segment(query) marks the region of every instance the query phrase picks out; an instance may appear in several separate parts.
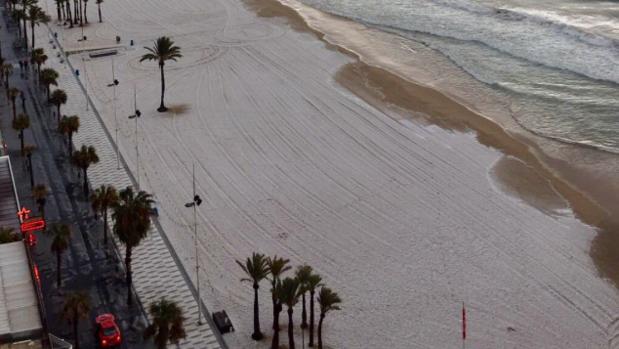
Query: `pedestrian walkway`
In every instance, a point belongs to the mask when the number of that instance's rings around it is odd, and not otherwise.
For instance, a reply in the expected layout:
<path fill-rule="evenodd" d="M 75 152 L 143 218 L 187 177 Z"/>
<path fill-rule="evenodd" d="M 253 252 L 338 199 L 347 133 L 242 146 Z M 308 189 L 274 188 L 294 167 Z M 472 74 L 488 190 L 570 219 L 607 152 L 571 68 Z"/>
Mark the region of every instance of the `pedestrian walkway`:
<path fill-rule="evenodd" d="M 19 113 L 25 113 L 29 116 L 30 126 L 24 133 L 25 143 L 35 145 L 36 149 L 31 157 L 35 184 L 44 184 L 50 191 L 46 199 L 45 218 L 50 227 L 56 223 L 66 224 L 72 232 L 68 248 L 61 256 L 61 287 L 56 286 L 57 270 L 56 257 L 50 250 L 52 237 L 48 234 L 36 233 L 37 240 L 31 251 L 39 272 L 48 329 L 52 334 L 74 342 L 72 328 L 62 316 L 62 310 L 67 294 L 78 291 L 88 295 L 91 310 L 89 316 L 81 321 L 78 334 L 82 348 L 96 348 L 94 332 L 94 316 L 103 313 L 114 313 L 123 332 L 124 341 L 121 348 L 146 349 L 142 334 L 147 322 L 146 317 L 141 307 L 128 308 L 125 304 L 126 290 L 123 286 L 124 274 L 120 268 L 121 260 L 115 255 L 107 256 L 102 244 L 102 226 L 100 220 L 94 220 L 89 201 L 81 192 L 77 174 L 69 163 L 67 155 L 67 148 L 61 136 L 55 131 L 56 123 L 47 114 L 47 107 L 38 103 L 40 99 L 45 100 L 45 93 L 35 85 L 33 69 L 23 70 L 15 63 L 28 57 L 24 51 L 14 51 L 8 43 L 12 42 L 16 30 L 6 31 L 7 17 L 2 15 L 1 22 L 0 41 L 3 45 L 2 53 L 7 62 L 13 64 L 15 68 L 10 80 L 10 86 L 19 89 L 27 97 L 16 107 Z M 32 189 L 29 176 L 28 162 L 20 153 L 20 142 L 15 131 L 10 128 L 11 105 L 2 97 L 0 103 L 0 113 L 6 116 L 1 125 L 3 136 L 8 146 L 8 153 L 12 160 L 15 182 L 21 205 L 32 210 L 33 215 L 40 214 L 32 195 Z"/>
<path fill-rule="evenodd" d="M 187 338 L 180 343 L 180 347 L 186 349 L 206 349 L 227 348 L 209 316 L 198 326 L 198 312 L 195 289 L 181 263 L 155 218 L 155 223 L 148 235 L 134 251 L 132 264 L 134 288 L 145 308 L 151 303 L 164 297 L 178 303 L 183 310 L 185 318 L 185 327 Z M 37 31 L 37 39 L 50 58 L 45 65 L 59 71 L 58 86 L 68 94 L 68 104 L 62 107 L 62 113 L 68 115 L 78 115 L 80 119 L 80 129 L 73 139 L 74 147 L 78 149 L 82 145 L 93 145 L 96 149 L 100 159 L 98 164 L 91 166 L 88 176 L 92 189 L 104 184 L 121 189 L 136 183 L 121 156 L 119 169 L 117 165 L 116 152 L 112 135 L 107 129 L 91 102 L 87 111 L 85 102 L 85 91 L 75 75 L 70 61 L 64 57 L 64 53 L 57 55 L 61 46 L 55 41 L 50 45 L 52 36 L 44 25 Z M 204 314 L 209 314 L 204 304 L 200 301 Z M 55 44 L 57 49 L 52 48 Z"/>

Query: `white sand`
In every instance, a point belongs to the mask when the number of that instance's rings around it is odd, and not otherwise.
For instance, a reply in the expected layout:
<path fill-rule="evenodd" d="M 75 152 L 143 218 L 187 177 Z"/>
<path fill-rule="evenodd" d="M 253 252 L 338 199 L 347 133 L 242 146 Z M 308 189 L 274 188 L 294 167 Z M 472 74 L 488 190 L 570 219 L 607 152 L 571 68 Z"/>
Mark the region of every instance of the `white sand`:
<path fill-rule="evenodd" d="M 143 187 L 154 193 L 160 204 L 161 221 L 188 270 L 193 268 L 192 211 L 182 206 L 191 199 L 191 165 L 196 163 L 199 192 L 205 201 L 199 211 L 203 298 L 212 311 L 226 308 L 238 332 L 224 336 L 232 348 L 267 348 L 269 339 L 258 345 L 251 341 L 253 294 L 250 285 L 238 282 L 243 273 L 233 261 L 257 251 L 289 257 L 295 265 L 306 261 L 344 298 L 343 310 L 329 315 L 325 324 L 325 342 L 331 348 L 455 348 L 460 346 L 460 302 L 468 304 L 469 348 L 606 348 L 617 333 L 617 292 L 607 281 L 599 279 L 587 251 L 595 232 L 568 215 L 551 217 L 500 191 L 487 174 L 502 154 L 478 144 L 473 135 L 459 134 L 410 122 L 399 122 L 359 100 L 334 82 L 333 74 L 351 58 L 327 49 L 313 36 L 292 31 L 282 20 L 259 19 L 236 0 L 109 0 L 103 4 L 105 24 L 97 24 L 96 5 L 89 1 L 88 43 L 77 43 L 80 28 L 61 34 L 66 47 L 111 45 L 116 35 L 137 41 L 135 47 L 114 58 L 119 85 L 118 113 L 122 152 L 135 169 L 133 122 L 126 118 L 132 111 L 134 83 L 143 117 L 140 121 L 140 162 Z M 184 59 L 167 65 L 167 104 L 181 112 L 157 114 L 160 83 L 155 63 L 138 63 L 143 48 L 160 35 L 170 35 L 183 50 Z M 87 60 L 89 88 L 111 131 L 114 127 L 111 81 L 111 58 Z M 262 330 L 270 337 L 271 307 L 266 281 L 261 289 Z M 50 12 L 55 18 L 55 6 L 49 1 Z M 71 58 L 79 67 L 80 55 Z"/>

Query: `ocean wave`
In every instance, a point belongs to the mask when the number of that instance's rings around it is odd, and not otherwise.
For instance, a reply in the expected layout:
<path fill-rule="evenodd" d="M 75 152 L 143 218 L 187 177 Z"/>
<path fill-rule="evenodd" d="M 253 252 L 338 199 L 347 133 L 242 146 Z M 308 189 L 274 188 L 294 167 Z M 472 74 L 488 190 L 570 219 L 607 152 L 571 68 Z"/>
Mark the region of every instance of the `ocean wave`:
<path fill-rule="evenodd" d="M 480 43 L 510 55 L 550 67 L 571 71 L 593 79 L 619 83 L 619 40 L 599 32 L 599 28 L 587 28 L 581 23 L 569 23 L 569 20 L 547 11 L 503 7 L 499 8 L 463 0 L 433 0 L 428 2 L 415 0 L 405 3 L 395 3 L 384 2 L 379 5 L 366 2 L 315 0 L 303 0 L 304 2 L 321 10 L 374 25 Z"/>

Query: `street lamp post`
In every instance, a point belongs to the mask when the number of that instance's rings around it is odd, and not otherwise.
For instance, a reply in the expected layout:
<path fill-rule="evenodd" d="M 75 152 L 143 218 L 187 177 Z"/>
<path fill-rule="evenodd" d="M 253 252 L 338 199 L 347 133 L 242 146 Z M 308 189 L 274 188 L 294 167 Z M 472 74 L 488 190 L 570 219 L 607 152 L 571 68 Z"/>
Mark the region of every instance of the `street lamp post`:
<path fill-rule="evenodd" d="M 185 204 L 185 207 L 193 207 L 194 225 L 194 235 L 195 257 L 196 284 L 197 291 L 198 319 L 198 325 L 202 325 L 202 312 L 200 292 L 199 271 L 198 253 L 197 226 L 197 208 L 202 202 L 200 196 L 196 194 L 195 173 L 195 164 L 193 164 L 192 167 L 193 196 L 193 201 Z"/>
<path fill-rule="evenodd" d="M 118 133 L 119 131 L 117 115 L 116 104 L 116 88 L 119 82 L 115 77 L 114 58 L 113 55 L 111 60 L 112 66 L 112 83 L 107 85 L 113 87 L 113 108 L 114 112 L 115 132 L 115 146 L 117 165 L 117 170 L 121 169 L 120 168 L 119 148 L 118 137 Z"/>
<path fill-rule="evenodd" d="M 138 120 L 141 116 L 141 112 L 137 109 L 137 96 L 135 86 L 134 87 L 134 110 L 135 110 L 134 114 L 129 116 L 128 118 L 131 119 L 135 119 L 135 136 L 136 158 L 136 166 L 137 186 L 138 191 L 140 189 L 140 185 L 139 154 L 139 149 L 138 126 Z"/>

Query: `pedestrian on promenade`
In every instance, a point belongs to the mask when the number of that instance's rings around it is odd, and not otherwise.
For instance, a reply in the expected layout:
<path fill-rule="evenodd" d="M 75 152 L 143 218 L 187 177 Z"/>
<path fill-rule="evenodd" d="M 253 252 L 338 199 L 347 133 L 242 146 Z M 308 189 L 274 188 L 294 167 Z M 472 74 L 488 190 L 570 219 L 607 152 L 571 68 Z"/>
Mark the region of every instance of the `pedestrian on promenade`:
<path fill-rule="evenodd" d="M 20 60 L 19 62 L 20 72 L 20 77 L 21 75 L 23 79 L 23 61 Z"/>
<path fill-rule="evenodd" d="M 26 80 L 28 80 L 28 69 L 29 65 L 28 60 L 24 60 L 24 65 L 26 73 Z"/>

